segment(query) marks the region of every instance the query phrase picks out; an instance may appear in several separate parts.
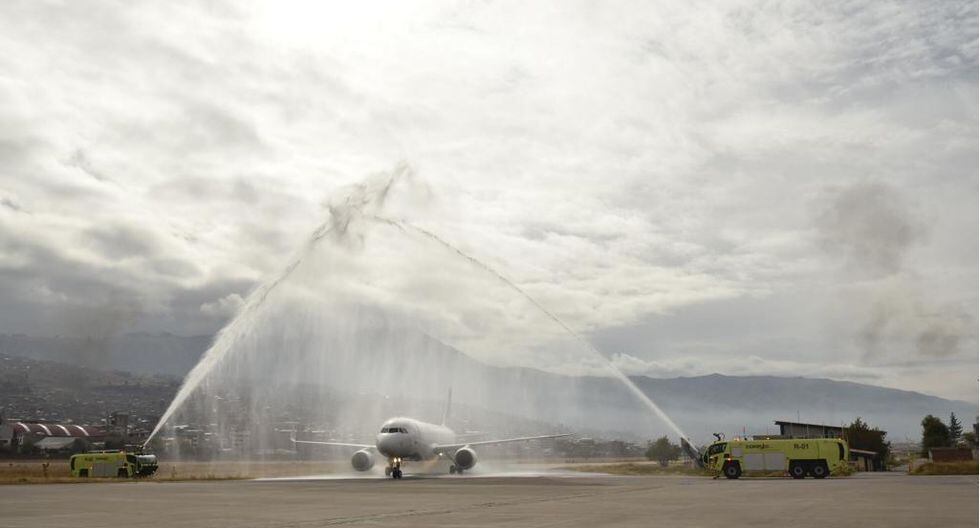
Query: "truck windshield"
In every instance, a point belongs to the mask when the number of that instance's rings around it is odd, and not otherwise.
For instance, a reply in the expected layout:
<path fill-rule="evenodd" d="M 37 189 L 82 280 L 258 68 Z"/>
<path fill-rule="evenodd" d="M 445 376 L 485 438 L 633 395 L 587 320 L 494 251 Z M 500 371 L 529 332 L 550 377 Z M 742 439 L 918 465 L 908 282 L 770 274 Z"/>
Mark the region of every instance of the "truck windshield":
<path fill-rule="evenodd" d="M 708 455 L 715 455 L 724 452 L 727 445 L 727 443 L 717 443 L 710 446 L 707 452 Z"/>

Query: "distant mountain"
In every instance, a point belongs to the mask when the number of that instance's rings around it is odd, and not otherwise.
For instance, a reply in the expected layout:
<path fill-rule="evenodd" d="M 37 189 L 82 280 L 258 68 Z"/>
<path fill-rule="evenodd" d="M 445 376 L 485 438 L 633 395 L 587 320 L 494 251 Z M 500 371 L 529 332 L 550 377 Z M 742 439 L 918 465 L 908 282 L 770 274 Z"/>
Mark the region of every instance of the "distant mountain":
<path fill-rule="evenodd" d="M 0 352 L 0 413 L 4 419 L 66 421 L 82 424 L 98 424 L 111 412 L 124 412 L 132 416 L 134 426 L 153 427 L 157 418 L 170 402 L 180 383 L 177 378 L 161 375 L 135 375 L 127 372 L 98 370 L 60 362 L 29 359 Z"/>
<path fill-rule="evenodd" d="M 131 333 L 105 339 L 70 337 L 38 337 L 19 334 L 0 334 L 0 353 L 42 360 L 55 361 L 104 370 L 117 370 L 145 374 L 161 374 L 182 377 L 195 365 L 212 340 L 211 335 L 191 336 L 187 337 L 168 334 Z"/>
<path fill-rule="evenodd" d="M 921 437 L 921 419 L 927 414 L 933 414 L 946 420 L 951 412 L 955 412 L 963 423 L 971 424 L 977 421 L 978 406 L 967 402 L 945 399 L 920 393 L 851 382 L 815 378 L 762 376 L 726 376 L 716 374 L 707 376 L 668 379 L 632 378 L 639 387 L 690 429 L 692 435 L 720 431 L 730 435 L 744 430 L 749 433 L 779 432 L 773 422 L 777 420 L 834 425 L 848 424 L 858 417 L 888 432 L 888 438 L 894 441 L 917 440 Z M 716 424 L 713 431 L 709 424 Z"/>
<path fill-rule="evenodd" d="M 947 418 L 954 411 L 965 425 L 975 423 L 978 412 L 976 404 L 865 384 L 824 379 L 765 376 L 730 376 L 716 375 L 662 379 L 635 376 L 630 379 L 672 417 L 696 442 L 707 442 L 712 432 L 760 434 L 779 432 L 773 421 L 779 420 L 838 425 L 852 422 L 856 416 L 884 430 L 892 441 L 920 438 L 920 419 L 928 413 Z M 364 350 L 356 353 L 361 368 L 390 365 L 378 373 L 378 386 L 397 382 L 402 375 L 427 376 L 424 391 L 414 396 L 442 402 L 446 386 L 455 386 L 457 401 L 466 402 L 468 385 L 500 388 L 490 402 L 483 393 L 471 395 L 471 402 L 486 401 L 487 408 L 500 412 L 520 413 L 520 409 L 555 410 L 553 420 L 581 428 L 583 423 L 594 423 L 596 428 L 644 435 L 651 421 L 630 393 L 616 380 L 605 378 L 570 378 L 530 369 L 493 367 L 478 362 L 443 344 L 426 343 L 429 357 L 401 367 L 396 365 L 405 359 L 370 339 L 364 339 Z M 0 334 L 0 354 L 69 363 L 97 369 L 182 377 L 193 367 L 211 342 L 212 336 L 185 337 L 166 334 L 128 334 L 103 342 L 77 338 L 47 338 Z M 419 363 L 453 365 L 451 371 L 433 373 L 417 368 Z"/>

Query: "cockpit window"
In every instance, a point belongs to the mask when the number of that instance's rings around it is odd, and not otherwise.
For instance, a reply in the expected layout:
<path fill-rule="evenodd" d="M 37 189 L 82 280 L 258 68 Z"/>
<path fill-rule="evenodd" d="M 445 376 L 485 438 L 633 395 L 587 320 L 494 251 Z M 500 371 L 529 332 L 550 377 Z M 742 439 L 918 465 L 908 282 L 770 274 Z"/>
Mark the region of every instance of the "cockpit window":
<path fill-rule="evenodd" d="M 382 428 L 381 433 L 403 433 L 407 434 L 407 429 L 402 427 L 386 427 Z"/>

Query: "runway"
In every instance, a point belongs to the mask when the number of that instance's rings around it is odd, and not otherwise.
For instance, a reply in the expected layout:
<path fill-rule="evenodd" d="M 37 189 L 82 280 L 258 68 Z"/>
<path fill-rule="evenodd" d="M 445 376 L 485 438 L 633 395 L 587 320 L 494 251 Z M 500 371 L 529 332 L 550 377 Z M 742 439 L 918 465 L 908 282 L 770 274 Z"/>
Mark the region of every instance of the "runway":
<path fill-rule="evenodd" d="M 714 480 L 704 477 L 626 477 L 560 474 L 549 476 L 490 476 L 475 478 L 335 479 L 286 479 L 253 481 L 139 482 L 0 486 L 0 526 L 8 528 L 48 526 L 96 527 L 109 526 L 143 526 L 303 528 L 340 525 L 402 527 L 413 526 L 448 526 L 595 527 L 616 526 L 723 527 L 759 525 L 895 527 L 946 526 L 977 526 L 977 476 L 910 476 L 898 473 L 860 474 L 845 479 L 812 480 L 770 479 Z"/>

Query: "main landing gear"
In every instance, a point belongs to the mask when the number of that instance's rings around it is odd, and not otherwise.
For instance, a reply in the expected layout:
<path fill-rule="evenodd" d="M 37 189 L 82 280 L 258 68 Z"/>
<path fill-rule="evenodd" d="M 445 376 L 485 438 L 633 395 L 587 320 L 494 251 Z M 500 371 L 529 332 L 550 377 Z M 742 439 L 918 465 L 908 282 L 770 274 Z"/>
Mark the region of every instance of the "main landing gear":
<path fill-rule="evenodd" d="M 455 465 L 451 465 L 450 468 L 450 474 L 463 474 L 463 469 L 458 467 Z"/>
<path fill-rule="evenodd" d="M 385 476 L 390 477 L 394 479 L 402 479 L 402 471 L 400 467 L 401 461 L 396 459 L 389 463 L 389 465 L 385 467 Z"/>

